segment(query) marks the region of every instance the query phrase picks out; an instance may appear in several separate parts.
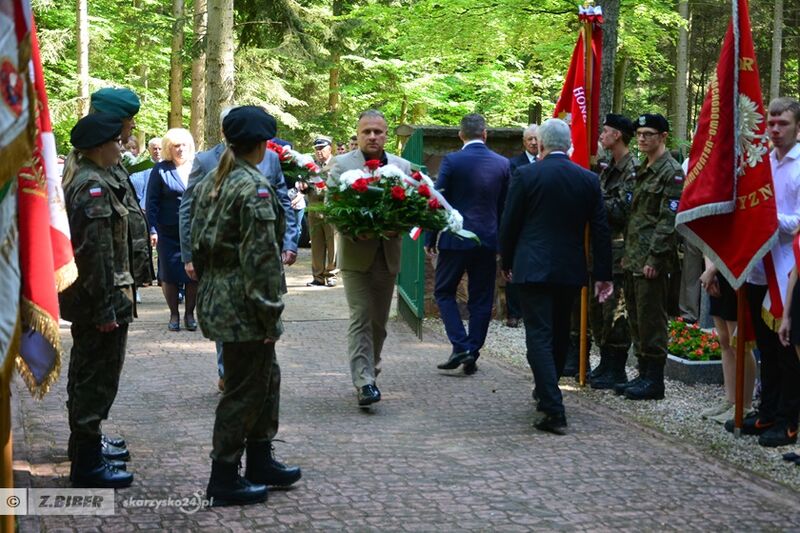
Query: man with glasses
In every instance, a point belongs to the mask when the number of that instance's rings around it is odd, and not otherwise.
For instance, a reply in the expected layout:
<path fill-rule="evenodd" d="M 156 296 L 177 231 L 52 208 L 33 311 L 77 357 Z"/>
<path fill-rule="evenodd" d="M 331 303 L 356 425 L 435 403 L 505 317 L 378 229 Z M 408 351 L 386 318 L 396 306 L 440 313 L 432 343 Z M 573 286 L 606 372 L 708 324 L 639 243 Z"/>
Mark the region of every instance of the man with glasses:
<path fill-rule="evenodd" d="M 672 157 L 666 146 L 670 123 L 661 114 L 642 114 L 635 123 L 638 147 L 644 159 L 636 172 L 637 178 L 629 182 L 622 192 L 630 210 L 625 231 L 625 250 L 623 258 L 624 280 L 624 296 L 627 306 L 631 337 L 639 364 L 639 376 L 632 381 L 615 385 L 614 391 L 632 400 L 664 399 L 663 371 L 667 356 L 668 332 L 667 300 L 670 274 L 678 271 L 677 240 L 675 229 L 675 218 L 684 181 L 684 174 L 679 163 Z"/>

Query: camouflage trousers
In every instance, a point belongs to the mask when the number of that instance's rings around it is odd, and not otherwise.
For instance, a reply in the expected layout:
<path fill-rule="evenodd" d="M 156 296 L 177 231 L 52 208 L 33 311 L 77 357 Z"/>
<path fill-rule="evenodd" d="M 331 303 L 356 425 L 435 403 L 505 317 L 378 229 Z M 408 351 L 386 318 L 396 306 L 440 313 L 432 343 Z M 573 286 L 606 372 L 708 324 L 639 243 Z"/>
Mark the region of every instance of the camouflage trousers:
<path fill-rule="evenodd" d="M 628 322 L 628 315 L 625 300 L 622 291 L 624 276 L 620 274 L 613 274 L 614 290 L 612 297 L 602 304 L 590 294 L 589 305 L 589 324 L 594 341 L 602 350 L 611 349 L 628 351 L 631 344 L 631 335 Z M 590 283 L 591 288 L 595 283 Z"/>
<path fill-rule="evenodd" d="M 635 275 L 631 272 L 625 272 L 624 287 L 624 296 L 627 307 L 631 336 L 636 357 L 642 357 L 664 364 L 667 356 L 668 336 L 668 316 L 667 311 L 669 288 L 669 277 L 665 274 L 660 274 L 654 279 L 647 279 L 641 274 Z"/>
<path fill-rule="evenodd" d="M 89 446 L 99 443 L 102 421 L 106 419 L 117 394 L 127 344 L 128 324 L 120 324 L 118 328 L 110 332 L 104 333 L 97 330 L 94 324 L 82 324 L 72 323 L 71 330 L 73 344 L 70 354 L 67 389 L 68 398 L 66 403 L 71 434 L 69 439 L 68 456 L 72 461 L 76 447 Z"/>
<path fill-rule="evenodd" d="M 269 441 L 275 437 L 278 427 L 280 388 L 280 369 L 276 361 L 275 344 L 264 344 L 262 340 L 251 342 L 227 342 L 223 344 L 224 379 L 224 391 L 217 407 L 213 435 L 213 448 L 210 455 L 213 460 L 225 463 L 238 463 L 244 450 L 246 442 Z"/>

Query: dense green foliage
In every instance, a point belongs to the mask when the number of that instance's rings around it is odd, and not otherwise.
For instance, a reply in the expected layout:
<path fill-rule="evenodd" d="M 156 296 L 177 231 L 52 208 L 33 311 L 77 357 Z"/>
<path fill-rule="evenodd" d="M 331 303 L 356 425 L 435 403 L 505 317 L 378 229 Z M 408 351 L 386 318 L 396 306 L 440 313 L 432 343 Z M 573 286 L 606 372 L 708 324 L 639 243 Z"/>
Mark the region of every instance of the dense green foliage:
<path fill-rule="evenodd" d="M 305 150 L 316 134 L 329 134 L 342 141 L 351 135 L 357 113 L 370 106 L 383 110 L 393 125 L 399 122 L 454 125 L 465 112 L 483 112 L 492 126 L 517 126 L 527 124 L 530 110 L 538 107 L 546 118 L 557 100 L 578 28 L 575 3 L 565 0 L 310 0 L 277 0 L 273 2 L 242 0 L 236 2 L 236 102 L 263 104 L 280 119 L 279 135 Z M 171 2 L 164 0 L 92 0 L 89 4 L 91 23 L 90 73 L 92 90 L 110 84 L 130 86 L 144 102 L 137 120 L 140 131 L 150 136 L 164 133 L 167 122 L 170 42 L 172 31 Z M 674 79 L 675 42 L 681 22 L 674 3 L 662 0 L 631 0 L 622 3 L 619 25 L 618 64 L 626 62 L 623 112 L 658 111 L 670 114 Z M 54 121 L 61 148 L 75 119 L 76 75 L 75 2 L 62 0 L 34 0 Z M 692 20 L 690 39 L 690 129 L 701 104 L 709 74 L 716 63 L 729 12 L 729 3 L 719 0 L 691 0 Z M 797 94 L 800 9 L 787 5 L 782 86 Z M 768 87 L 772 25 L 772 2 L 751 4 L 754 33 L 764 88 Z M 184 47 L 184 125 L 189 125 L 191 47 Z M 192 0 L 187 0 L 186 43 L 192 43 Z M 331 70 L 338 72 L 338 101 L 331 105 Z"/>

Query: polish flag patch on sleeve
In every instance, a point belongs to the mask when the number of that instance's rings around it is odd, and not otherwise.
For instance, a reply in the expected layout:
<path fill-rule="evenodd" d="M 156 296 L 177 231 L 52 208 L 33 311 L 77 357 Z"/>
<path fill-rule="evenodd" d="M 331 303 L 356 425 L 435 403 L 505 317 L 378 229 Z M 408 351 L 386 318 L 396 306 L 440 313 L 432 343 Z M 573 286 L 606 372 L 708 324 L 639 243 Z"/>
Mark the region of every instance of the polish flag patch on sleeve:
<path fill-rule="evenodd" d="M 100 197 L 103 195 L 103 191 L 101 187 L 95 187 L 89 189 L 89 193 L 91 197 L 96 198 L 96 197 Z"/>
<path fill-rule="evenodd" d="M 270 194 L 269 189 L 265 188 L 258 188 L 257 191 L 257 197 L 262 198 L 270 198 Z"/>

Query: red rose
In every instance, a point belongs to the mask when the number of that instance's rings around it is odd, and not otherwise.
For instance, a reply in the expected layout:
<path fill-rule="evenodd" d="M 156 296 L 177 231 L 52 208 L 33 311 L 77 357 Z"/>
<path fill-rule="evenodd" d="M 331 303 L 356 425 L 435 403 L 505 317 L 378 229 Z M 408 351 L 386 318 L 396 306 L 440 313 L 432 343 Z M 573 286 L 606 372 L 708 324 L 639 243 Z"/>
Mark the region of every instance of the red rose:
<path fill-rule="evenodd" d="M 321 190 L 326 188 L 326 184 L 324 181 L 320 181 L 316 183 L 315 184 L 316 188 Z"/>
<path fill-rule="evenodd" d="M 420 195 L 421 196 L 426 198 L 430 197 L 430 189 L 427 185 L 423 184 L 419 186 L 417 190 Z"/>
<path fill-rule="evenodd" d="M 441 208 L 441 204 L 439 202 L 436 198 L 431 198 L 428 202 L 428 207 L 432 209 L 437 209 Z"/>
<path fill-rule="evenodd" d="M 351 185 L 352 189 L 360 193 L 366 192 L 368 189 L 368 181 L 363 178 L 359 178 Z"/>
<path fill-rule="evenodd" d="M 313 162 L 308 162 L 305 166 L 306 169 L 313 173 L 319 173 L 320 171 L 319 167 Z"/>
<path fill-rule="evenodd" d="M 411 175 L 411 177 L 418 181 L 421 181 L 423 177 L 421 173 L 418 171 L 414 171 Z"/>
<path fill-rule="evenodd" d="M 370 170 L 373 171 L 377 169 L 381 166 L 381 162 L 382 161 L 373 159 L 365 162 L 365 166 Z"/>
<path fill-rule="evenodd" d="M 393 186 L 391 190 L 391 195 L 394 200 L 403 201 L 406 197 L 406 196 L 404 188 L 400 186 Z"/>

